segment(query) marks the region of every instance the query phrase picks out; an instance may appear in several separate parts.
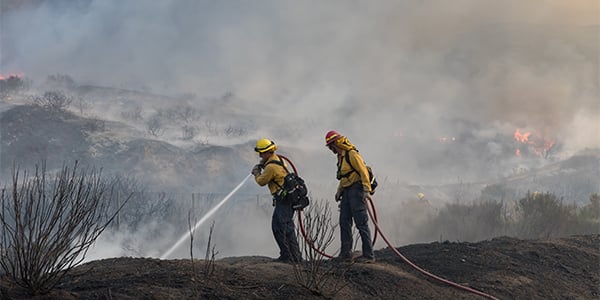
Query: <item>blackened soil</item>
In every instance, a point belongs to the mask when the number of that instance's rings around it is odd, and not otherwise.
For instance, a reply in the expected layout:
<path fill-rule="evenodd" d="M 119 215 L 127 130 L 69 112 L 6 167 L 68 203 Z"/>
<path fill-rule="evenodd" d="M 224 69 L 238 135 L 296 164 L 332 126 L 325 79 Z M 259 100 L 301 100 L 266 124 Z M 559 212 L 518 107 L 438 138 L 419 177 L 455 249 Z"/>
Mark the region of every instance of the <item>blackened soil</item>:
<path fill-rule="evenodd" d="M 37 299 L 484 299 L 487 295 L 500 299 L 600 299 L 600 234 L 538 240 L 523 240 L 505 237 L 474 243 L 450 242 L 408 245 L 397 249 L 404 257 L 432 276 L 448 280 L 450 285 L 420 272 L 388 248 L 376 251 L 377 262 L 373 264 L 338 262 L 328 260 L 315 263 L 305 262 L 303 266 L 275 262 L 271 258 L 254 256 L 225 258 L 214 261 L 168 260 L 123 257 L 94 261 L 79 266 L 72 270 L 50 294 L 33 297 Z M 25 291 L 4 277 L 0 282 L 0 299 L 32 299 Z M 314 271 L 302 272 L 304 267 L 312 267 Z M 467 287 L 480 293 L 465 291 L 462 287 Z"/>

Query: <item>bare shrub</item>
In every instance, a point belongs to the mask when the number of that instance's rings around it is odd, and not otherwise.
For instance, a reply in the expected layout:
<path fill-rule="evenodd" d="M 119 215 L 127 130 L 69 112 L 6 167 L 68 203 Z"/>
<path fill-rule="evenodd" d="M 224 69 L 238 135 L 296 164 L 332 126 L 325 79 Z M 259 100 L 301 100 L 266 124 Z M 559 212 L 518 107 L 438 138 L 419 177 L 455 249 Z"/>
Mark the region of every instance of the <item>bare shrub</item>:
<path fill-rule="evenodd" d="M 583 206 L 579 211 L 577 217 L 579 227 L 579 231 L 576 233 L 585 234 L 596 234 L 600 233 L 600 194 L 595 193 L 589 196 L 590 204 Z"/>
<path fill-rule="evenodd" d="M 84 115 L 88 110 L 92 108 L 92 103 L 81 97 L 78 97 L 76 105 L 78 110 L 79 110 L 80 115 Z"/>
<path fill-rule="evenodd" d="M 73 101 L 73 98 L 67 95 L 60 91 L 49 91 L 40 96 L 34 96 L 33 99 L 34 104 L 43 107 L 43 108 L 53 112 L 58 112 L 65 111 Z"/>
<path fill-rule="evenodd" d="M 8 78 L 0 80 L 0 97 L 4 99 L 4 98 L 8 97 L 13 94 L 25 90 L 29 87 L 29 83 L 18 76 L 9 76 Z"/>
<path fill-rule="evenodd" d="M 215 246 L 212 246 L 212 239 L 215 222 L 213 222 L 211 226 L 209 232 L 206 251 L 201 272 L 205 279 L 209 279 L 213 275 L 215 268 L 215 258 L 217 254 L 215 250 Z M 197 274 L 194 256 L 193 254 L 194 234 L 195 234 L 194 225 L 197 221 L 191 222 L 191 211 L 188 214 L 188 230 L 190 238 L 190 255 L 192 274 L 192 278 L 195 278 Z"/>
<path fill-rule="evenodd" d="M 180 122 L 189 123 L 195 120 L 199 114 L 197 110 L 193 107 L 189 105 L 185 104 L 179 104 L 167 110 L 167 115 L 175 122 Z"/>
<path fill-rule="evenodd" d="M 432 239 L 439 237 L 443 237 L 443 239 L 469 241 L 480 240 L 493 237 L 504 231 L 505 223 L 503 209 L 504 205 L 502 202 L 490 201 L 483 201 L 479 203 L 467 204 L 460 204 L 456 203 L 448 204 L 425 226 L 423 235 L 428 236 Z"/>
<path fill-rule="evenodd" d="M 185 140 L 189 140 L 193 139 L 196 135 L 197 133 L 197 129 L 193 126 L 185 125 L 181 127 L 182 133 L 182 139 Z"/>
<path fill-rule="evenodd" d="M 229 126 L 223 129 L 223 134 L 228 137 L 235 136 L 242 136 L 247 135 L 247 130 L 244 128 L 240 126 L 229 125 Z"/>
<path fill-rule="evenodd" d="M 525 197 L 518 201 L 517 210 L 519 214 L 519 218 L 516 225 L 517 234 L 522 237 L 529 238 L 538 238 L 554 236 L 558 236 L 567 231 L 570 225 L 574 224 L 573 212 L 575 207 L 571 207 L 563 204 L 563 199 L 559 198 L 555 195 L 550 193 L 532 193 L 528 192 Z"/>
<path fill-rule="evenodd" d="M 143 111 L 141 106 L 137 105 L 130 109 L 121 112 L 121 117 L 126 120 L 137 121 L 141 121 L 143 120 L 142 111 Z"/>
<path fill-rule="evenodd" d="M 334 233 L 337 226 L 332 223 L 331 218 L 331 210 L 327 201 L 321 202 L 313 201 L 309 207 L 304 213 L 303 221 L 307 240 L 305 243 L 300 243 L 305 260 L 300 262 L 294 263 L 294 272 L 295 280 L 303 287 L 314 293 L 331 297 L 338 293 L 344 287 L 337 285 L 331 286 L 330 282 L 340 273 L 343 274 L 347 269 L 339 267 L 329 262 L 325 257 L 326 249 L 331 245 L 334 240 Z M 297 236 L 302 236 L 299 232 Z"/>
<path fill-rule="evenodd" d="M 174 204 L 176 201 L 168 194 L 164 192 L 157 193 L 141 191 L 144 188 L 129 188 L 129 186 L 125 186 L 120 189 L 124 195 L 130 195 L 127 204 L 120 210 L 118 215 L 121 224 L 131 230 L 138 230 L 146 224 L 153 220 L 162 220 L 167 221 L 174 216 L 179 215 Z M 115 206 L 121 206 L 120 202 Z"/>
<path fill-rule="evenodd" d="M 188 230 L 190 238 L 190 256 L 192 272 L 192 277 L 194 277 L 196 273 L 194 260 L 193 251 L 194 234 L 195 232 L 193 224 L 196 222 L 192 223 L 191 218 L 191 212 L 192 211 L 188 212 Z"/>
<path fill-rule="evenodd" d="M 209 234 L 207 244 L 204 261 L 203 270 L 202 270 L 205 277 L 208 278 L 214 273 L 215 267 L 215 258 L 218 253 L 215 249 L 215 247 L 212 243 L 212 239 L 215 222 L 213 221 L 209 230 Z"/>
<path fill-rule="evenodd" d="M 160 116 L 158 115 L 153 115 L 146 123 L 147 132 L 156 137 L 157 137 L 161 136 L 164 132 L 164 128 L 163 123 Z"/>
<path fill-rule="evenodd" d="M 106 121 L 95 116 L 86 120 L 84 126 L 85 129 L 91 132 L 101 132 L 105 130 L 106 128 Z"/>
<path fill-rule="evenodd" d="M 0 224 L 0 246 L 3 250 L 0 254 L 0 267 L 16 284 L 27 289 L 33 295 L 46 294 L 73 268 L 84 260 L 89 248 L 114 218 L 119 208 L 112 212 L 108 210 L 114 182 L 102 178 L 100 171 L 79 170 L 77 162 L 71 167 L 64 166 L 55 176 L 53 180 L 49 180 L 44 164 L 36 168 L 33 174 L 21 173 L 17 167 L 13 167 L 12 186 L 2 189 L 1 197 Z"/>

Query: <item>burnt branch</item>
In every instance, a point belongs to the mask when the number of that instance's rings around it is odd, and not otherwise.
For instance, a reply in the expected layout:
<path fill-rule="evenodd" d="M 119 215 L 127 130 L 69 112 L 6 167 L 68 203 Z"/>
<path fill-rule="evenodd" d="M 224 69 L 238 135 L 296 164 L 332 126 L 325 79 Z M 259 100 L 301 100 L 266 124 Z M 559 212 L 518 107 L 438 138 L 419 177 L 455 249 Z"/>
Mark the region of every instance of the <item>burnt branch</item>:
<path fill-rule="evenodd" d="M 117 213 L 127 201 L 127 198 L 113 212 L 107 213 L 113 193 L 113 182 L 103 179 L 100 171 L 79 169 L 77 162 L 71 167 L 65 166 L 50 180 L 44 164 L 37 166 L 33 174 L 22 172 L 16 167 L 13 168 L 12 185 L 2 190 L 1 197 L 0 224 L 0 266 L 15 283 L 29 290 L 32 295 L 45 294 L 55 287 L 62 278 L 77 265 L 83 261 L 89 248 L 115 217 Z"/>

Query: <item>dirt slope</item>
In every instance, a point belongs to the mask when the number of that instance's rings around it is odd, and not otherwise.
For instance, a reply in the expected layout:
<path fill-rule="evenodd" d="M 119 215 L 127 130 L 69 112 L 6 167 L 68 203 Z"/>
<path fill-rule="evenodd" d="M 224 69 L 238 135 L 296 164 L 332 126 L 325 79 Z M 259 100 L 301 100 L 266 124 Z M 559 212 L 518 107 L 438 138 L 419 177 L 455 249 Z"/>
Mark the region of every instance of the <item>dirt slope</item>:
<path fill-rule="evenodd" d="M 378 260 L 376 264 L 353 264 L 326 260 L 320 268 L 319 276 L 330 270 L 319 282 L 326 282 L 320 290 L 303 288 L 296 277 L 293 265 L 275 262 L 271 258 L 251 256 L 226 258 L 214 261 L 214 271 L 209 275 L 205 275 L 206 261 L 198 260 L 192 265 L 189 259 L 181 260 L 165 260 L 142 258 L 114 258 L 95 261 L 79 266 L 50 294 L 37 299 L 325 299 L 484 299 L 479 296 L 433 280 L 416 271 L 395 255 L 391 249 L 383 249 L 376 252 Z M 438 276 L 489 294 L 500 299 L 600 299 L 600 234 L 540 240 L 525 240 L 503 237 L 476 243 L 458 243 L 448 242 L 410 245 L 398 249 L 403 255 L 422 268 Z M 30 299 L 22 290 L 13 286 L 4 278 L 1 282 L 0 299 Z"/>

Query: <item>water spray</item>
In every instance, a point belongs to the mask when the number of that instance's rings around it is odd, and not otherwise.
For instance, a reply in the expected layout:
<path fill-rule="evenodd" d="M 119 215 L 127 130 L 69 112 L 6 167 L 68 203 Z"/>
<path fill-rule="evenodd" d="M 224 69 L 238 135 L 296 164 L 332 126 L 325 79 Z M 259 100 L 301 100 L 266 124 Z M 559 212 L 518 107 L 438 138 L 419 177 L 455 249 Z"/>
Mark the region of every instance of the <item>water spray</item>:
<path fill-rule="evenodd" d="M 214 207 L 203 216 L 194 226 L 190 231 L 194 231 L 200 226 L 216 212 L 236 191 L 240 189 L 243 184 L 249 179 L 252 174 L 248 174 L 229 194 Z M 187 233 L 182 235 L 180 239 L 167 251 L 159 258 L 165 259 L 185 241 L 189 238 L 189 233 Z"/>

